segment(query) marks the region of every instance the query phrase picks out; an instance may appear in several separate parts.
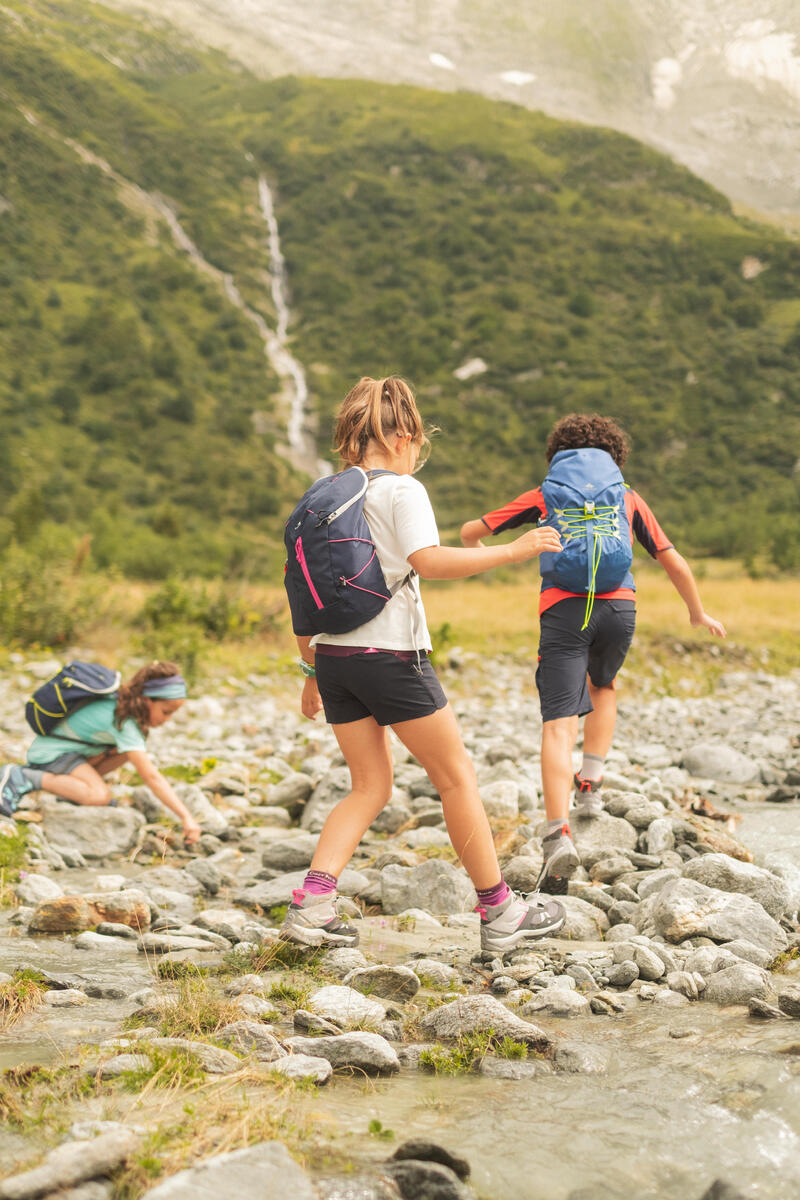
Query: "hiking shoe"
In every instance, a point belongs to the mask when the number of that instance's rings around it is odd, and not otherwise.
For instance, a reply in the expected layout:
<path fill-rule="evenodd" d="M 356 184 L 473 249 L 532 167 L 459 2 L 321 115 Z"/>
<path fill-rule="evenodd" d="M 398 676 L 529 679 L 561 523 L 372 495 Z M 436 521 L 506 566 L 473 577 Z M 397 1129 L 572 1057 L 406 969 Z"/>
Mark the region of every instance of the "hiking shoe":
<path fill-rule="evenodd" d="M 292 892 L 293 898 L 279 933 L 280 939 L 310 946 L 357 946 L 359 939 L 358 931 L 351 925 L 340 920 L 337 909 L 337 896 L 335 892 L 324 895 L 316 895 L 299 889 Z"/>
<path fill-rule="evenodd" d="M 25 776 L 20 767 L 14 764 L 8 764 L 0 768 L 0 813 L 5 816 L 10 817 L 14 814 L 22 797 L 33 790 L 33 786 Z"/>
<path fill-rule="evenodd" d="M 575 814 L 580 817 L 591 818 L 598 816 L 603 812 L 603 804 L 601 794 L 602 780 L 589 780 L 583 779 L 576 773 L 574 777 L 574 787 L 575 791 L 574 808 Z"/>
<path fill-rule="evenodd" d="M 541 840 L 544 858 L 543 865 L 536 883 L 536 891 L 549 895 L 566 895 L 568 890 L 568 882 L 580 863 L 580 858 L 571 837 L 569 826 L 566 822 Z"/>
<path fill-rule="evenodd" d="M 563 906 L 554 901 L 546 900 L 542 902 L 534 897 L 523 899 L 512 892 L 506 899 L 496 906 L 476 906 L 481 918 L 480 927 L 481 951 L 503 954 L 523 942 L 529 942 L 554 934 L 563 926 L 566 916 Z"/>

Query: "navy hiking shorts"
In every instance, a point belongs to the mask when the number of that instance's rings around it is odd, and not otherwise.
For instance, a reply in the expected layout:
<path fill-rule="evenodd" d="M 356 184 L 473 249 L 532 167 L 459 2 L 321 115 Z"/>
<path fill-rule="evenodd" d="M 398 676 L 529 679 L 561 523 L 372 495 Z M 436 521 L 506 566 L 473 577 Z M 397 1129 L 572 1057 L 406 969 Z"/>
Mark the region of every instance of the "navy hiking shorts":
<path fill-rule="evenodd" d="M 568 597 L 542 612 L 540 619 L 539 661 L 536 676 L 543 721 L 584 714 L 593 710 L 587 683 L 587 675 L 595 687 L 606 687 L 613 681 L 624 661 L 631 644 L 635 627 L 635 601 L 626 599 L 595 599 L 593 609 L 587 628 L 581 629 L 585 617 L 586 601 L 585 597 Z"/>

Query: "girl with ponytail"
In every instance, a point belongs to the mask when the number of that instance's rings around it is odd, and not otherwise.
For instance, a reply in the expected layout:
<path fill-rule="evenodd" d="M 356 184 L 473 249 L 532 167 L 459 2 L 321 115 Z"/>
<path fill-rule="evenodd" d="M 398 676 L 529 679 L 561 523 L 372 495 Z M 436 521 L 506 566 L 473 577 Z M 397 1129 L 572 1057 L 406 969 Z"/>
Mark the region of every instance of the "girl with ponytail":
<path fill-rule="evenodd" d="M 546 897 L 524 900 L 514 894 L 502 878 L 487 817 L 478 792 L 474 768 L 462 742 L 457 722 L 428 657 L 431 647 L 418 579 L 461 579 L 498 566 L 524 562 L 545 551 L 560 550 L 560 535 L 552 528 L 532 530 L 507 545 L 469 549 L 442 547 L 426 489 L 412 477 L 430 443 L 410 387 L 400 378 L 362 379 L 347 395 L 338 413 L 334 444 L 345 464 L 382 472 L 371 478 L 363 509 L 388 588 L 415 572 L 410 581 L 395 593 L 378 615 L 350 633 L 298 638 L 304 682 L 301 707 L 305 716 L 314 720 L 321 709 L 332 726 L 351 774 L 351 791 L 327 817 L 304 886 L 295 892 L 281 932 L 284 939 L 312 945 L 356 944 L 359 935 L 337 915 L 336 880 L 364 834 L 392 796 L 392 760 L 386 727 L 390 727 L 426 770 L 441 800 L 449 836 L 478 893 L 482 949 L 497 953 L 557 931 L 566 919 L 562 906 Z"/>
<path fill-rule="evenodd" d="M 162 725 L 178 711 L 187 697 L 187 688 L 178 666 L 170 661 L 154 661 L 137 671 L 127 683 L 121 685 L 117 694 L 85 704 L 60 722 L 49 735 L 37 735 L 29 748 L 26 765 L 22 767 L 10 764 L 0 768 L 0 810 L 6 815 L 13 814 L 21 797 L 33 790 L 44 790 L 80 805 L 95 806 L 114 805 L 110 790 L 103 777 L 125 763 L 130 763 L 153 793 L 181 821 L 186 845 L 194 844 L 202 834 L 200 827 L 146 752 L 145 743 L 149 731 Z"/>

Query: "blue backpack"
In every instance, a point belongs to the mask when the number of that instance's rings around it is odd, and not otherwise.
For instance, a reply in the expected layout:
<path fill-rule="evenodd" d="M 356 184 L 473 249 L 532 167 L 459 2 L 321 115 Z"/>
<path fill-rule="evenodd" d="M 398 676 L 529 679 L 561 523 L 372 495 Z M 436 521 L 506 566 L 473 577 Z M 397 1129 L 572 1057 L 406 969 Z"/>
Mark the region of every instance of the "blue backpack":
<path fill-rule="evenodd" d="M 110 697 L 118 691 L 121 681 L 120 673 L 98 664 L 74 661 L 61 668 L 57 674 L 38 687 L 26 704 L 25 713 L 26 720 L 35 733 L 46 735 L 52 732 L 58 723 L 82 706 L 93 701 Z"/>
<path fill-rule="evenodd" d="M 548 514 L 541 523 L 555 527 L 561 534 L 563 550 L 558 553 L 548 553 L 540 555 L 540 567 L 544 587 L 554 586 L 569 592 L 588 595 L 583 629 L 587 626 L 591 615 L 595 594 L 613 591 L 622 586 L 633 587 L 631 531 L 625 504 L 626 487 L 622 474 L 610 454 L 600 448 L 582 448 L 561 451 L 553 456 L 548 474 L 540 487 Z"/>
<path fill-rule="evenodd" d="M 389 471 L 365 471 L 359 467 L 351 467 L 337 474 L 318 479 L 296 505 L 286 525 L 284 537 L 287 555 L 284 581 L 288 597 L 294 634 L 302 636 L 346 633 L 363 625 L 379 613 L 391 597 L 413 577 L 413 571 L 391 589 L 387 587 L 363 510 L 370 479 Z"/>

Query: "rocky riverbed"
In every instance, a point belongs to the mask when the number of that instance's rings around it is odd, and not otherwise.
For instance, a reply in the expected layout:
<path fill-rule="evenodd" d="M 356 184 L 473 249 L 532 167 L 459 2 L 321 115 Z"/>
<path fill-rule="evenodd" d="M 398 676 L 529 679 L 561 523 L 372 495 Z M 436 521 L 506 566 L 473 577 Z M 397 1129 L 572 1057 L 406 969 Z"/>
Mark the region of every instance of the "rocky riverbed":
<path fill-rule="evenodd" d="M 800 894 L 800 753 L 797 740 L 800 678 L 736 672 L 707 697 L 622 702 L 615 749 L 608 759 L 602 816 L 572 823 L 584 864 L 564 900 L 569 920 L 559 936 L 493 961 L 480 955 L 474 892 L 449 847 L 436 794 L 398 743 L 393 799 L 363 840 L 340 884 L 361 934 L 360 948 L 302 952 L 276 940 L 283 907 L 302 879 L 326 814 L 347 789 L 348 776 L 328 727 L 306 722 L 271 678 L 228 679 L 151 736 L 151 748 L 206 831 L 195 853 L 187 854 L 163 809 L 124 772 L 114 787 L 121 806 L 90 811 L 42 795 L 29 803 L 42 822 L 0 822 L 8 847 L 27 837 L 26 864 L 4 887 L 0 923 L 0 1158 L 0 1197 L 182 1198 L 237 1188 L 243 1200 L 284 1188 L 317 1200 L 388 1200 L 399 1197 L 577 1200 L 619 1197 L 782 1197 L 800 1189 L 800 980 L 797 955 Z M 507 879 L 518 890 L 531 890 L 541 864 L 539 720 L 528 667 L 509 660 L 483 662 L 464 656 L 446 678 L 478 771 Z M 21 706 L 31 687 L 53 664 L 20 662 L 0 680 L 0 753 L 20 759 L 27 741 Z"/>

